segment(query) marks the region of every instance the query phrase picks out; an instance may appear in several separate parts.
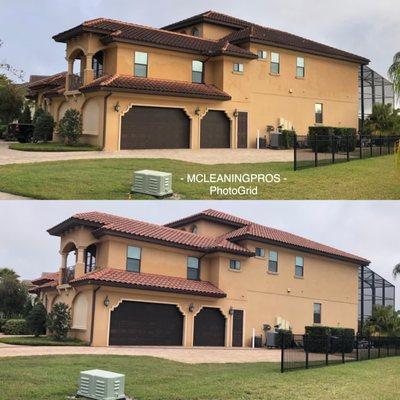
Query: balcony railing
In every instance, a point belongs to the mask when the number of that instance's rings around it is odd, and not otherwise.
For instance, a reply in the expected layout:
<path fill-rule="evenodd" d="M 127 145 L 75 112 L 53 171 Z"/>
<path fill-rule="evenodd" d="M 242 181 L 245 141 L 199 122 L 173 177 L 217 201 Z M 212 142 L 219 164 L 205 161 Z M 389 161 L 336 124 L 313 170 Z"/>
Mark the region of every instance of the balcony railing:
<path fill-rule="evenodd" d="M 74 279 L 75 275 L 75 266 L 71 266 L 71 267 L 62 268 L 61 281 L 62 284 L 67 284 L 72 280 Z"/>
<path fill-rule="evenodd" d="M 77 90 L 82 86 L 82 79 L 80 76 L 76 75 L 68 75 L 68 91 Z"/>

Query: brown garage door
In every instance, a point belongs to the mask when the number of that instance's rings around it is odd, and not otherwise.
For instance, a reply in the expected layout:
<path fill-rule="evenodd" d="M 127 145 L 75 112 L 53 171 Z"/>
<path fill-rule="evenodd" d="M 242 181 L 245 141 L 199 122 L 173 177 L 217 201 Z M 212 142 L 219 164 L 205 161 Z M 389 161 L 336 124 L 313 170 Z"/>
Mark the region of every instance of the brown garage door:
<path fill-rule="evenodd" d="M 225 112 L 221 111 L 208 111 L 206 115 L 202 118 L 201 123 L 201 139 L 200 148 L 230 148 L 230 121 Z"/>
<path fill-rule="evenodd" d="M 225 346 L 225 318 L 219 309 L 205 307 L 196 315 L 194 325 L 194 346 Z"/>
<path fill-rule="evenodd" d="M 172 108 L 148 107 L 134 106 L 122 117 L 121 128 L 121 149 L 161 149 L 184 148 L 189 148 L 190 140 L 190 120 L 182 109 Z"/>
<path fill-rule="evenodd" d="M 109 345 L 145 345 L 182 346 L 183 316 L 176 305 L 151 303 L 123 301 L 116 309 L 111 312 L 110 330 Z"/>

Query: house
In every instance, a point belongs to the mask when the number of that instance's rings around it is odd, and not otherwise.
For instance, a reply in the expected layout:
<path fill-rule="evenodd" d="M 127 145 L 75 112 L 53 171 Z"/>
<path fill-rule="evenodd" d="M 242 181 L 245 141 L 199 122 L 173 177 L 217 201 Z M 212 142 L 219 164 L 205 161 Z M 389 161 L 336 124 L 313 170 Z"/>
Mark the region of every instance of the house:
<path fill-rule="evenodd" d="M 165 225 L 158 225 L 98 212 L 89 212 L 77 214 L 48 230 L 51 235 L 60 237 L 61 267 L 56 275 L 46 275 L 34 281 L 36 291 L 49 312 L 55 303 L 63 302 L 71 306 L 73 323 L 71 335 L 89 342 L 94 346 L 121 345 L 232 346 L 251 346 L 253 334 L 262 335 L 264 325 L 292 328 L 295 333 L 303 332 L 306 325 L 319 324 L 357 329 L 358 313 L 358 268 L 369 264 L 368 260 L 316 242 L 215 210 L 206 210 Z"/>
<path fill-rule="evenodd" d="M 30 85 L 29 96 L 37 101 L 35 105 L 45 107 L 58 122 L 69 108 L 79 109 L 83 116 L 83 141 L 113 152 L 121 149 L 212 148 L 256 148 L 258 137 L 267 137 L 268 131 L 280 129 L 294 129 L 300 134 L 306 134 L 309 126 L 321 124 L 358 128 L 358 76 L 361 65 L 366 65 L 370 61 L 365 58 L 285 32 L 262 26 L 213 11 L 209 11 L 159 29 L 103 18 L 90 20 L 54 36 L 53 40 L 66 44 L 67 71 L 37 81 Z"/>

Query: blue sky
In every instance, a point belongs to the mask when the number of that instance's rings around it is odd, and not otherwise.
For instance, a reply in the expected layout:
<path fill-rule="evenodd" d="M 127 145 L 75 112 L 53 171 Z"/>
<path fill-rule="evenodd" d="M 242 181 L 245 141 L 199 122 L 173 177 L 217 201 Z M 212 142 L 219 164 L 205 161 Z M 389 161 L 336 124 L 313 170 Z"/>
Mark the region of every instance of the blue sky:
<path fill-rule="evenodd" d="M 26 79 L 31 74 L 51 74 L 66 70 L 65 45 L 54 42 L 51 37 L 55 34 L 79 24 L 85 20 L 102 16 L 157 27 L 179 20 L 210 9 L 222 12 L 267 26 L 283 30 L 361 55 L 371 59 L 371 67 L 385 75 L 395 52 L 400 51 L 400 26 L 398 18 L 398 0 L 392 0 L 334 0 L 317 1 L 313 0 L 250 0 L 246 1 L 228 0 L 204 0 L 200 1 L 168 0 L 154 0 L 145 2 L 134 0 L 67 0 L 43 0 L 37 1 L 27 0 L 9 1 L 1 0 L 0 27 L 0 38 L 4 41 L 4 45 L 0 50 L 0 62 L 6 61 L 25 71 Z"/>
<path fill-rule="evenodd" d="M 21 277 L 29 279 L 39 276 L 42 271 L 57 271 L 61 261 L 59 253 L 59 238 L 50 236 L 46 230 L 78 212 L 96 210 L 159 224 L 174 220 L 208 208 L 213 208 L 245 218 L 261 224 L 284 230 L 364 257 L 372 261 L 371 268 L 392 282 L 391 270 L 400 260 L 399 235 L 400 202 L 376 201 L 219 201 L 55 201 L 2 201 L 0 209 L 1 220 L 0 229 L 0 267 L 9 267 L 15 269 Z M 395 284 L 399 290 L 400 278 Z"/>

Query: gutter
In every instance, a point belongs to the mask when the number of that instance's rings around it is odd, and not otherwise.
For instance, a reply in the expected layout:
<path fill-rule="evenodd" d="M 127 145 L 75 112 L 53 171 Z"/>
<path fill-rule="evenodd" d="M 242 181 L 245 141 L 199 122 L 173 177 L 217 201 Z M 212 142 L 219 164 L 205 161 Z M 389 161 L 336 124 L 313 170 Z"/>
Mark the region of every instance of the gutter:
<path fill-rule="evenodd" d="M 91 322 L 90 341 L 90 346 L 92 346 L 93 338 L 94 325 L 95 317 L 95 312 L 96 298 L 97 292 L 101 287 L 102 286 L 98 286 L 97 288 L 93 290 L 92 297 L 92 315 Z"/>
<path fill-rule="evenodd" d="M 104 98 L 104 102 L 103 117 L 103 143 L 102 150 L 106 149 L 105 148 L 106 140 L 106 119 L 107 109 L 108 99 L 112 94 L 111 90 Z"/>

